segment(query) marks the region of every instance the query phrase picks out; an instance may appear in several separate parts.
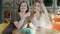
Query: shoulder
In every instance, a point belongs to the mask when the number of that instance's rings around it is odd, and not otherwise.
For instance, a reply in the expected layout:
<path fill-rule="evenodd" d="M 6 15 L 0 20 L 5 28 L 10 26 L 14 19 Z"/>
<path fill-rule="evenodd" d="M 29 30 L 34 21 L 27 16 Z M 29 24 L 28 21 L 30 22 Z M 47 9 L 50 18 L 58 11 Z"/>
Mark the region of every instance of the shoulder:
<path fill-rule="evenodd" d="M 30 16 L 30 13 L 32 12 L 28 12 L 27 11 L 26 16 Z"/>

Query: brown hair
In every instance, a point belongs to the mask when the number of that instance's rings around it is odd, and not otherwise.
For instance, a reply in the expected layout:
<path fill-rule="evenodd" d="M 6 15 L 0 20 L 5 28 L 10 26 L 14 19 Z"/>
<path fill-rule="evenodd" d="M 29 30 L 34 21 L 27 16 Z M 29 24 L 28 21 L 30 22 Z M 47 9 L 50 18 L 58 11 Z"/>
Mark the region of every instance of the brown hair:
<path fill-rule="evenodd" d="M 23 1 L 21 2 L 20 3 L 18 8 L 18 12 L 20 12 L 20 7 L 22 3 L 26 3 L 27 4 L 27 8 L 26 13 L 29 11 L 29 7 L 27 3 L 28 2 Z"/>
<path fill-rule="evenodd" d="M 35 12 L 33 11 L 31 11 L 31 13 L 29 17 L 28 18 L 28 22 L 32 22 L 31 21 L 34 16 Z"/>

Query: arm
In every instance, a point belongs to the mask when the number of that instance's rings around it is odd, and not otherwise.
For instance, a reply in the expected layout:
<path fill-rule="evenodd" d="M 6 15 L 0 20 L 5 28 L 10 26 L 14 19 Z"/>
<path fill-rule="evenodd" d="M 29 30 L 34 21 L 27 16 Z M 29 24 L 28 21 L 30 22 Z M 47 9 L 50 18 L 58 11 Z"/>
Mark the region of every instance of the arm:
<path fill-rule="evenodd" d="M 19 22 L 17 21 L 14 22 L 15 25 L 19 30 L 23 24 L 25 20 L 25 18 L 22 18 Z"/>
<path fill-rule="evenodd" d="M 21 19 L 18 21 L 14 21 L 14 24 L 19 30 L 24 23 L 25 23 L 26 17 L 27 17 L 31 14 L 29 12 L 24 15 L 22 16 L 21 14 Z"/>

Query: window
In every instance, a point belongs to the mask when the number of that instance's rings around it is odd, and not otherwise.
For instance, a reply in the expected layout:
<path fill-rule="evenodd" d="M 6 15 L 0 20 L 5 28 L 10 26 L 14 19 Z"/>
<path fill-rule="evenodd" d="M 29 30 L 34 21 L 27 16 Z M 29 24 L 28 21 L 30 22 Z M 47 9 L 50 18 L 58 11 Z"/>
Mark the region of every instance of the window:
<path fill-rule="evenodd" d="M 47 6 L 52 6 L 52 0 L 45 0 L 43 1 L 45 5 L 46 6 L 49 7 Z"/>
<path fill-rule="evenodd" d="M 35 0 L 29 0 L 29 6 L 32 6 L 33 5 Z"/>
<path fill-rule="evenodd" d="M 60 6 L 60 0 L 57 0 L 57 6 Z"/>

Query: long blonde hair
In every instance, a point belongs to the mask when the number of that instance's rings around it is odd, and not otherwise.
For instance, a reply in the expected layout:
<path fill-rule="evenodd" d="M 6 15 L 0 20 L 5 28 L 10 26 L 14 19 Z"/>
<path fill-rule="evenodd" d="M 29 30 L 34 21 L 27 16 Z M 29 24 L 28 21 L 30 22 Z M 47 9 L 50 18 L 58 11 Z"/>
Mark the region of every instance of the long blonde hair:
<path fill-rule="evenodd" d="M 28 19 L 29 22 L 31 22 L 31 21 L 34 16 L 35 12 L 32 10 L 34 9 L 32 9 L 31 13 Z M 39 12 L 40 16 L 42 12 L 43 14 L 43 10 L 41 9 Z M 35 1 L 34 4 L 37 3 L 37 2 L 41 4 L 41 1 Z M 42 8 L 41 6 L 39 7 Z"/>

